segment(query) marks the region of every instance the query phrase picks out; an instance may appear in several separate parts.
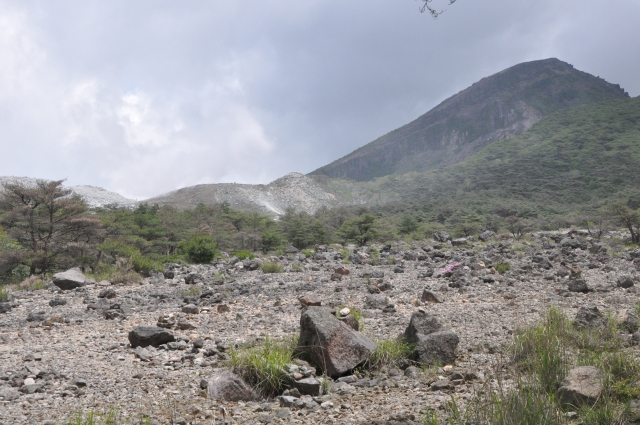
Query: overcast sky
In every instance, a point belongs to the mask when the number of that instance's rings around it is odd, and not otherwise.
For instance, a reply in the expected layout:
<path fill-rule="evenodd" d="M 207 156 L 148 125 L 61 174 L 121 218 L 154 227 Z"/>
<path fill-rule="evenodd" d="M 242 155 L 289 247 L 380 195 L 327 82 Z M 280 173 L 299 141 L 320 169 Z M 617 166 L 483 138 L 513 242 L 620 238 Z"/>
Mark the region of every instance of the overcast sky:
<path fill-rule="evenodd" d="M 597 1 L 591 0 L 460 0 L 448 7 L 445 0 L 434 0 L 434 7 L 447 9 L 436 21 L 419 11 L 419 0 L 283 0 L 224 1 L 100 0 L 55 1 L 0 0 L 0 174 L 66 180 L 69 185 L 92 184 L 139 200 L 191 184 L 224 182 L 267 183 L 293 170 L 307 174 L 419 116 L 443 100 L 486 76 L 523 61 L 555 57 L 625 88 L 633 96 L 640 95 L 640 2 L 636 0 Z"/>

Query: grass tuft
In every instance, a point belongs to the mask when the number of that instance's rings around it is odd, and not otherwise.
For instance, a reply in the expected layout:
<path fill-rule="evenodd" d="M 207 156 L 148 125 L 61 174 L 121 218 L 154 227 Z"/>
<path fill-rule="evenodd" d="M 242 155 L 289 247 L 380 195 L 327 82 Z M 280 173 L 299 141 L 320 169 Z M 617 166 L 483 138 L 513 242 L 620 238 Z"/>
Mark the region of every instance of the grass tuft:
<path fill-rule="evenodd" d="M 413 344 L 408 343 L 404 338 L 401 337 L 397 338 L 377 341 L 377 346 L 365 363 L 365 368 L 372 369 L 378 369 L 397 366 L 402 360 L 408 359 L 413 350 Z"/>
<path fill-rule="evenodd" d="M 280 340 L 275 340 L 266 336 L 264 343 L 256 346 L 231 350 L 231 363 L 234 368 L 247 382 L 255 387 L 266 396 L 273 396 L 285 389 L 287 374 L 284 367 L 291 362 L 296 351 L 297 343 L 297 337 L 292 337 Z"/>
<path fill-rule="evenodd" d="M 275 262 L 265 262 L 260 265 L 260 267 L 263 273 L 282 273 L 283 269 L 282 266 Z"/>

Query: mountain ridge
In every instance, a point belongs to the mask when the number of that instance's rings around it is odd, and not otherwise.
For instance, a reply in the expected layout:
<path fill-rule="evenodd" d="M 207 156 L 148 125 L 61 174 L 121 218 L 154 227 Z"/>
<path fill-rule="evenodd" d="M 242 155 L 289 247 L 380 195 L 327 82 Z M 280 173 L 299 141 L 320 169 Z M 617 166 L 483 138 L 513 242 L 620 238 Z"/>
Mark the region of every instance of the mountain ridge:
<path fill-rule="evenodd" d="M 628 98 L 628 94 L 618 85 L 609 83 L 600 78 L 576 69 L 571 65 L 553 58 L 518 64 L 484 78 L 445 100 L 431 110 L 405 125 L 384 135 L 341 158 L 310 173 L 310 175 L 324 174 L 330 177 L 364 181 L 390 174 L 402 174 L 413 171 L 424 171 L 448 166 L 463 160 L 492 142 L 520 134 L 544 116 L 559 109 L 616 98 Z"/>

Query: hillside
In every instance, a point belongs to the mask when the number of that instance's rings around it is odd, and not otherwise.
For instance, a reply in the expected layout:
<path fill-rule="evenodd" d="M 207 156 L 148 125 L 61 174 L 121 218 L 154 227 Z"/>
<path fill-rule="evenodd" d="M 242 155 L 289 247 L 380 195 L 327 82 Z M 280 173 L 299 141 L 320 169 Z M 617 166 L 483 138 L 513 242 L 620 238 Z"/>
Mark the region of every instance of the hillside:
<path fill-rule="evenodd" d="M 146 200 L 148 204 L 171 205 L 181 209 L 192 208 L 201 203 L 211 205 L 226 202 L 234 209 L 245 211 L 251 211 L 272 216 L 281 215 L 289 206 L 298 211 L 312 213 L 322 206 L 331 207 L 337 203 L 336 196 L 323 190 L 314 180 L 299 173 L 290 173 L 266 185 L 259 185 L 228 183 L 218 184 L 205 184 L 182 188 L 178 190 Z"/>
<path fill-rule="evenodd" d="M 115 192 L 107 191 L 106 189 L 99 187 L 87 185 L 79 185 L 77 186 L 64 186 L 69 189 L 70 189 L 76 194 L 83 198 L 90 208 L 103 207 L 107 205 L 115 205 L 119 207 L 130 208 L 134 207 L 137 203 L 137 201 L 127 198 Z M 26 177 L 0 176 L 0 185 L 6 181 L 19 181 L 28 184 L 35 184 L 36 178 Z"/>
<path fill-rule="evenodd" d="M 346 180 L 318 179 L 326 187 L 349 192 L 370 205 L 385 205 L 391 209 L 415 208 L 424 211 L 467 210 L 482 214 L 503 209 L 531 217 L 551 216 L 593 210 L 614 199 L 623 199 L 640 207 L 640 97 L 575 107 L 557 112 L 541 120 L 519 136 L 497 141 L 461 163 L 440 170 L 379 178 L 371 182 L 358 183 Z"/>
<path fill-rule="evenodd" d="M 495 141 L 515 136 L 526 130 L 547 114 L 566 108 L 589 103 L 628 97 L 623 89 L 600 78 L 575 69 L 571 65 L 556 59 L 547 59 L 519 64 L 481 80 L 470 87 L 446 100 L 414 121 L 395 130 L 360 148 L 348 155 L 316 170 L 312 174 L 363 181 L 386 175 L 426 171 L 458 163 Z"/>

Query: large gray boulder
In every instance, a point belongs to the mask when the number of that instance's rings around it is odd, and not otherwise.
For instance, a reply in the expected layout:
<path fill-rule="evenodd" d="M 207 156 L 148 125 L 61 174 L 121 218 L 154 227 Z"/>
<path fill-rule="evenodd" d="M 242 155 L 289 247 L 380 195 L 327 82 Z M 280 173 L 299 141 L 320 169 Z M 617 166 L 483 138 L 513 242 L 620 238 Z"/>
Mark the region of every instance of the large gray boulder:
<path fill-rule="evenodd" d="M 570 370 L 566 378 L 561 382 L 561 386 L 558 390 L 558 396 L 561 402 L 566 405 L 579 406 L 585 404 L 591 405 L 598 400 L 602 392 L 603 388 L 602 384 L 603 376 L 600 370 L 592 366 L 582 366 Z"/>
<path fill-rule="evenodd" d="M 83 273 L 79 269 L 75 268 L 66 271 L 58 273 L 53 276 L 53 283 L 58 287 L 63 290 L 70 290 L 87 285 L 87 280 Z"/>
<path fill-rule="evenodd" d="M 257 393 L 242 379 L 230 371 L 226 370 L 217 373 L 210 378 L 207 383 L 207 397 L 211 399 L 231 401 L 253 401 L 259 398 Z"/>
<path fill-rule="evenodd" d="M 300 323 L 301 330 L 298 345 L 304 352 L 308 360 L 324 370 L 328 376 L 335 378 L 348 372 L 366 360 L 376 347 L 373 342 L 341 321 L 326 308 L 312 306 L 304 309 L 301 314 Z"/>
<path fill-rule="evenodd" d="M 437 321 L 435 317 L 426 313 L 423 309 L 412 314 L 409 324 L 405 331 L 404 336 L 406 340 L 415 346 L 412 356 L 415 361 L 425 364 L 448 364 L 454 362 L 457 356 L 457 349 L 459 342 L 459 338 L 455 332 L 447 329 Z"/>
<path fill-rule="evenodd" d="M 130 331 L 128 337 L 132 348 L 141 347 L 146 347 L 150 345 L 156 347 L 160 345 L 175 341 L 174 335 L 166 329 L 155 326 L 139 326 Z"/>
<path fill-rule="evenodd" d="M 595 305 L 590 305 L 581 307 L 577 313 L 574 322 L 574 326 L 578 328 L 589 328 L 602 327 L 606 326 L 607 322 L 606 318 L 599 310 Z"/>

